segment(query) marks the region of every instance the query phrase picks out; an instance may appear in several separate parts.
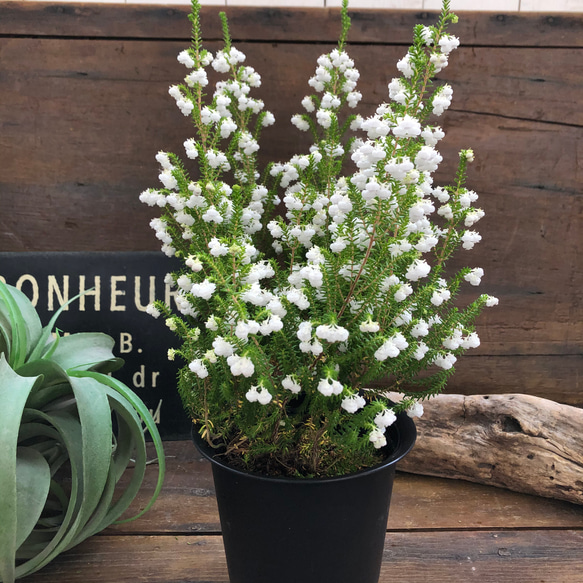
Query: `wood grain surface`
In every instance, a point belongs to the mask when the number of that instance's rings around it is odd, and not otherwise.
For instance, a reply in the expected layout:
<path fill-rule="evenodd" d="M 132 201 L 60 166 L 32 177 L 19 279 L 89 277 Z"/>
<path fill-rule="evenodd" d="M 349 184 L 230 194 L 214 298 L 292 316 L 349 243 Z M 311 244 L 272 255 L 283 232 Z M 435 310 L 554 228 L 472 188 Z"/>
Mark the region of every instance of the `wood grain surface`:
<path fill-rule="evenodd" d="M 190 38 L 190 27 L 186 17 L 190 9 L 183 5 L 120 5 L 68 2 L 64 3 L 40 2 L 35 5 L 28 2 L 0 1 L 0 34 L 11 34 L 45 36 L 142 38 L 186 40 Z M 475 46 L 494 46 L 583 47 L 583 21 L 579 13 L 566 13 L 462 12 L 455 33 L 465 39 L 465 44 Z M 260 7 L 228 6 L 228 14 L 233 39 L 238 40 L 258 39 L 263 41 L 304 42 L 336 42 L 339 31 L 339 8 L 274 7 Z M 436 24 L 438 11 L 416 10 L 393 10 L 349 9 L 352 22 L 350 42 L 372 44 L 404 44 L 411 40 L 413 26 L 419 23 L 427 25 Z M 203 6 L 201 12 L 205 38 L 212 40 L 223 39 L 218 14 L 225 7 L 217 6 Z"/>
<path fill-rule="evenodd" d="M 565 502 L 537 497 L 467 482 L 398 473 L 393 491 L 380 583 L 423 583 L 429 579 L 436 583 L 465 583 L 473 580 L 482 583 L 580 583 L 583 566 L 583 507 Z M 42 570 L 25 579 L 31 583 L 135 583 L 228 583 L 228 578 L 209 463 L 199 458 L 191 442 L 166 442 L 168 471 L 165 485 L 160 497 L 150 512 L 136 521 L 112 527 L 62 555 Z M 147 469 L 145 486 L 133 509 L 143 505 L 154 486 L 156 469 L 152 464 Z"/>
<path fill-rule="evenodd" d="M 439 78 L 454 87 L 453 107 L 439 120 L 448 134 L 439 147 L 445 159 L 436 176 L 436 184 L 452 180 L 458 149 L 472 146 L 477 158 L 470 170 L 469 185 L 478 193 L 487 217 L 477 226 L 484 239 L 470 254 L 461 253 L 452 266 L 482 266 L 485 272 L 482 289 L 500 298 L 500 306 L 483 314 L 478 323 L 482 345 L 459 362 L 448 389 L 456 394 L 524 392 L 573 405 L 583 405 L 580 376 L 583 369 L 583 265 L 579 257 L 583 239 L 583 202 L 581 166 L 583 147 L 583 85 L 583 16 L 576 14 L 520 14 L 462 13 L 455 31 L 462 43 Z M 137 202 L 140 191 L 158 184 L 155 154 L 161 149 L 180 153 L 191 128 L 167 94 L 167 88 L 185 74 L 175 55 L 187 45 L 188 31 L 185 6 L 0 2 L 0 227 L 0 247 L 3 251 L 152 250 L 159 246 L 148 225 L 154 211 Z M 309 139 L 289 125 L 289 117 L 298 111 L 317 57 L 333 46 L 338 24 L 338 9 L 287 9 L 228 7 L 232 34 L 265 81 L 257 93 L 277 118 L 277 126 L 264 130 L 262 151 L 281 161 L 309 146 Z M 431 23 L 436 13 L 419 11 L 353 10 L 350 51 L 360 69 L 364 113 L 371 113 L 375 104 L 388 98 L 386 84 L 397 73 L 395 62 L 404 55 L 414 23 Z M 204 7 L 203 26 L 211 50 L 218 50 L 218 7 Z"/>
<path fill-rule="evenodd" d="M 583 532 L 564 531 L 388 533 L 386 540 L 379 583 L 426 583 L 427 579 L 435 583 L 442 583 L 478 581 L 484 583 L 581 583 Z M 96 536 L 70 551 L 38 573 L 26 578 L 32 583 L 78 583 L 88 581 L 96 583 L 229 583 L 221 537 L 217 536 L 181 536 Z"/>

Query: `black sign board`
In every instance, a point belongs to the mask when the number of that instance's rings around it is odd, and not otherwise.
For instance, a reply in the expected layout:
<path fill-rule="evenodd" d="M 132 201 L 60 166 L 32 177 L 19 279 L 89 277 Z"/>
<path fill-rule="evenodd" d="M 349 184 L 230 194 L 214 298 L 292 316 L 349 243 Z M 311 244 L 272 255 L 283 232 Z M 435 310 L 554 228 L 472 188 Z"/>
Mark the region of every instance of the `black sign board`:
<path fill-rule="evenodd" d="M 35 306 L 43 324 L 47 324 L 56 310 L 69 299 L 83 292 L 88 292 L 64 310 L 57 321 L 57 327 L 65 333 L 84 332 L 105 332 L 115 339 L 114 353 L 125 360 L 125 366 L 113 374 L 141 397 L 153 414 L 163 439 L 181 439 L 189 436 L 190 422 L 183 410 L 176 388 L 176 376 L 181 362 L 170 362 L 167 357 L 168 348 L 179 346 L 179 340 L 165 325 L 163 318 L 155 319 L 146 313 L 146 306 L 155 299 L 166 301 L 170 306 L 175 291 L 164 283 L 165 274 L 177 268 L 178 263 L 159 252 L 70 252 L 28 253 L 0 253 L 0 276 L 5 282 L 18 288 L 26 294 Z"/>

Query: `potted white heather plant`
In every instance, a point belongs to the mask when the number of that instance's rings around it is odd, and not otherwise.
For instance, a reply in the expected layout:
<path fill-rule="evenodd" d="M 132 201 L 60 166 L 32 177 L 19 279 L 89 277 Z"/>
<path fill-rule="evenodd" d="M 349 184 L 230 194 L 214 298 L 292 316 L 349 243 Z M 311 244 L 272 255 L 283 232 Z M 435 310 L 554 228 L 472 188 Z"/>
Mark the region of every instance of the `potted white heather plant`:
<path fill-rule="evenodd" d="M 469 251 L 481 238 L 472 226 L 485 214 L 472 206 L 478 196 L 466 187 L 466 167 L 474 158 L 472 150 L 462 150 L 453 185 L 434 186 L 432 174 L 443 159 L 435 147 L 445 133 L 434 123 L 452 101 L 450 85 L 433 85 L 433 76 L 445 67 L 459 40 L 446 32 L 449 24 L 456 21 L 446 1 L 436 26 L 416 26 L 412 46 L 397 66 L 400 76 L 390 81 L 388 99 L 367 119 L 350 113 L 362 96 L 356 89 L 359 74 L 344 47 L 350 23 L 345 2 L 341 12 L 342 30 L 337 48 L 320 58 L 309 84 L 314 93 L 301 101 L 305 112 L 291 118 L 295 127 L 313 134 L 314 144 L 308 152 L 258 171 L 257 155 L 260 130 L 275 119 L 252 94 L 262 79 L 232 44 L 223 13 L 224 48 L 212 56 L 202 45 L 199 4 L 192 2 L 192 45 L 177 56 L 189 71 L 182 83 L 169 88 L 181 112 L 193 122 L 194 136 L 183 142 L 191 171 L 177 154 L 159 152 L 161 188 L 143 191 L 140 200 L 163 211 L 151 224 L 167 255 L 182 258 L 184 268 L 167 276 L 167 282 L 178 287 L 175 310 L 159 301 L 148 308 L 152 316 L 162 316 L 183 342 L 169 357 L 184 359 L 178 386 L 185 408 L 195 424 L 199 447 L 212 460 L 231 582 L 342 581 L 364 583 L 378 580 L 394 463 L 412 447 L 415 433 L 410 418 L 422 414 L 422 400 L 443 390 L 457 357 L 480 342 L 473 325 L 482 308 L 498 301 L 484 294 L 464 308 L 455 303 L 461 285 L 479 285 L 483 270 L 467 267 L 446 277 L 446 264 L 458 246 Z M 375 481 L 382 466 L 389 476 L 381 485 L 364 484 L 364 491 L 323 490 L 319 499 L 314 484 L 331 489 L 347 483 L 347 474 Z M 207 96 L 209 66 L 226 77 Z M 344 525 L 349 512 L 364 519 L 364 526 Z M 259 523 L 263 512 L 287 534 Z M 385 389 L 370 389 L 371 381 L 386 378 Z M 236 487 L 223 484 L 227 472 L 235 473 Z M 388 401 L 386 390 L 403 395 L 398 402 Z M 271 494 L 273 484 L 285 490 L 282 495 Z M 381 509 L 369 510 L 371 500 L 380 501 Z M 372 527 L 376 532 L 371 540 L 364 533 Z M 289 556 L 304 558 L 294 567 Z"/>

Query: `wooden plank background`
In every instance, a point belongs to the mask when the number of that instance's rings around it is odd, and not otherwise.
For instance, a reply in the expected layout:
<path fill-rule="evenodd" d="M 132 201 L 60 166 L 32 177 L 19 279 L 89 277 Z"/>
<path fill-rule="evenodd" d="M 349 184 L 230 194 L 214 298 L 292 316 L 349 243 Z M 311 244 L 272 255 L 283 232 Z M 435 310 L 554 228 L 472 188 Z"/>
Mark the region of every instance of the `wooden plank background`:
<path fill-rule="evenodd" d="M 583 368 L 583 272 L 581 258 L 583 205 L 581 159 L 583 155 L 583 16 L 575 14 L 526 14 L 460 13 L 460 22 L 452 31 L 463 43 L 440 78 L 454 85 L 454 105 L 440 121 L 448 134 L 440 148 L 445 158 L 435 182 L 451 180 L 459 148 L 474 147 L 477 159 L 470 172 L 469 183 L 478 193 L 487 217 L 478 225 L 484 241 L 459 261 L 485 268 L 482 290 L 500 297 L 500 307 L 486 312 L 478 323 L 483 346 L 461 359 L 448 390 L 461 393 L 522 392 L 582 406 L 581 379 Z M 157 185 L 156 152 L 161 149 L 180 152 L 191 129 L 166 91 L 185 74 L 175 55 L 188 44 L 189 30 L 185 7 L 99 4 L 0 2 L 0 249 L 4 251 L 103 250 L 151 250 L 159 247 L 148 226 L 152 212 L 136 198 L 144 188 Z M 306 147 L 305 136 L 288 125 L 292 114 L 298 112 L 318 55 L 332 47 L 338 31 L 338 9 L 228 8 L 233 37 L 265 81 L 258 93 L 279 122 L 264 132 L 263 151 L 283 160 Z M 395 62 L 404 55 L 414 23 L 434 23 L 436 13 L 406 11 L 354 10 L 349 50 L 360 70 L 364 114 L 388 97 L 386 83 L 397 74 Z M 212 51 L 219 47 L 218 7 L 203 8 L 203 32 Z"/>

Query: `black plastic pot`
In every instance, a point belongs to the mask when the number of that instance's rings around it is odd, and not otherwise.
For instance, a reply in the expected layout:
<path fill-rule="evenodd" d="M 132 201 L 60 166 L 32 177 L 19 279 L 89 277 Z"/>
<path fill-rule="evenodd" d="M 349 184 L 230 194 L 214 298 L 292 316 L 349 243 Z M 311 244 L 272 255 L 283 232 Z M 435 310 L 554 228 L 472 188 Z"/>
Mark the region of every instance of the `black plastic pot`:
<path fill-rule="evenodd" d="M 387 429 L 387 439 L 392 445 L 389 455 L 382 464 L 357 473 L 336 478 L 315 479 L 273 478 L 232 469 L 219 458 L 213 457 L 215 452 L 193 431 L 194 441 L 201 453 L 211 461 L 229 574 L 231 583 L 378 583 L 396 463 L 413 448 L 416 436 L 415 422 L 402 413 L 393 425 Z"/>

